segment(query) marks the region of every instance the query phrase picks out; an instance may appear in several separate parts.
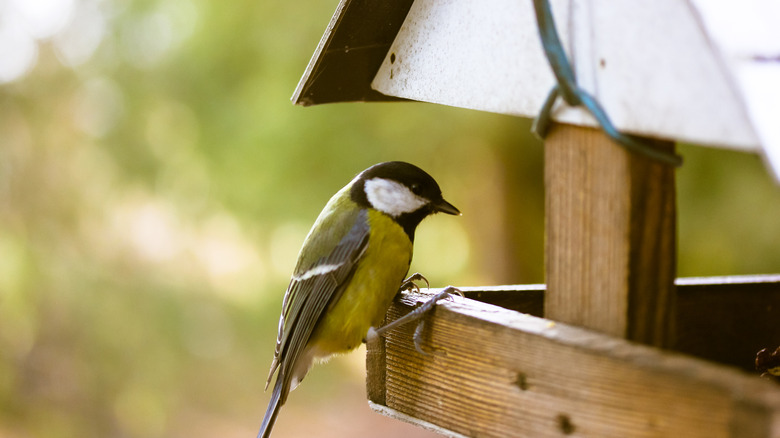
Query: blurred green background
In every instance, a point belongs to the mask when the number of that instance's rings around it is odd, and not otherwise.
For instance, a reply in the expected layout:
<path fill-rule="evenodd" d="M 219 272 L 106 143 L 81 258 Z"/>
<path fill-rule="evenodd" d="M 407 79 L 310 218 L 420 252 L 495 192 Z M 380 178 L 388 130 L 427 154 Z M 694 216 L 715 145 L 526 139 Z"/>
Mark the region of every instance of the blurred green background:
<path fill-rule="evenodd" d="M 464 212 L 463 218 L 437 217 L 424 222 L 418 234 L 413 270 L 423 271 L 435 286 L 543 282 L 543 185 L 541 144 L 529 135 L 529 120 L 418 103 L 340 104 L 308 108 L 295 107 L 288 101 L 333 11 L 337 1 L 299 3 L 247 0 L 7 0 L 0 2 L 0 437 L 254 437 L 267 402 L 263 387 L 271 359 L 281 299 L 303 237 L 326 200 L 357 173 L 375 162 L 398 159 L 416 163 L 438 179 L 446 197 Z M 780 194 L 757 156 L 682 145 L 686 163 L 678 172 L 680 276 L 780 272 Z M 315 368 L 281 413 L 275 436 L 428 436 L 432 434 L 371 413 L 364 402 L 362 351 Z"/>

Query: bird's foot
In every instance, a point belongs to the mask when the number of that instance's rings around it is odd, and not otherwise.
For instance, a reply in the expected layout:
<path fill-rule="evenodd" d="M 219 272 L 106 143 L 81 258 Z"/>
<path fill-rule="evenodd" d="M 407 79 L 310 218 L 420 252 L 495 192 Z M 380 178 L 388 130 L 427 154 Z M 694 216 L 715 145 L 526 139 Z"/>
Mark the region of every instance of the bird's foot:
<path fill-rule="evenodd" d="M 399 289 L 399 292 L 412 291 L 413 289 L 416 293 L 420 293 L 420 287 L 415 283 L 422 280 L 426 283 L 426 288 L 430 289 L 430 284 L 428 280 L 424 276 L 418 272 L 411 275 L 403 281 Z"/>
<path fill-rule="evenodd" d="M 367 340 L 375 339 L 377 337 L 382 336 L 389 331 L 402 325 L 416 321 L 418 321 L 413 337 L 415 348 L 420 354 L 428 356 L 431 355 L 422 348 L 422 339 L 425 326 L 425 320 L 423 317 L 429 312 L 433 310 L 439 301 L 447 299 L 452 300 L 454 293 L 463 297 L 462 292 L 453 286 L 448 286 L 425 302 L 405 315 L 377 329 L 370 328 L 367 335 Z"/>
<path fill-rule="evenodd" d="M 425 356 L 430 356 L 431 354 L 422 348 L 423 334 L 426 319 L 422 318 L 427 312 L 432 310 L 439 301 L 447 299 L 451 301 L 453 300 L 452 295 L 456 294 L 462 297 L 464 296 L 460 290 L 452 286 L 448 286 L 423 304 L 412 311 L 411 313 L 419 312 L 420 316 L 413 337 L 413 339 L 416 351 Z"/>

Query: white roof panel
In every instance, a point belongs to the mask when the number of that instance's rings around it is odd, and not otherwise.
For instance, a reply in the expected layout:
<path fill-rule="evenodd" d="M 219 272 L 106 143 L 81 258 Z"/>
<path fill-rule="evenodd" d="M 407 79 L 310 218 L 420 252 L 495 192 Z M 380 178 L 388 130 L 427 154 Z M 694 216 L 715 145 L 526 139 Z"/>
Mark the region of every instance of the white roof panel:
<path fill-rule="evenodd" d="M 618 129 L 629 133 L 743 150 L 762 150 L 780 170 L 780 26 L 775 25 L 780 14 L 780 2 L 773 0 L 728 1 L 724 0 L 636 0 L 628 2 L 609 0 L 550 0 L 557 27 L 581 87 L 598 99 Z M 540 44 L 532 2 L 509 0 L 415 0 L 371 86 L 386 95 L 461 107 L 534 118 L 555 81 Z M 595 121 L 585 111 L 558 104 L 552 118 L 567 123 L 594 125 Z"/>

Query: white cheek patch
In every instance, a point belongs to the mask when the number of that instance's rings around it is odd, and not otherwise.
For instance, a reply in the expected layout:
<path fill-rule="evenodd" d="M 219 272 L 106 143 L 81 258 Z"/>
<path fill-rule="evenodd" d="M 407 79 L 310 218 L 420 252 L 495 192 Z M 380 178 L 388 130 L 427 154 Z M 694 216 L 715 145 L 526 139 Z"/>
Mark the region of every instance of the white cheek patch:
<path fill-rule="evenodd" d="M 415 194 L 404 185 L 395 181 L 381 178 L 375 178 L 365 181 L 364 189 L 369 203 L 376 209 L 394 217 L 400 216 L 401 214 L 414 212 L 429 202 L 427 200 Z"/>

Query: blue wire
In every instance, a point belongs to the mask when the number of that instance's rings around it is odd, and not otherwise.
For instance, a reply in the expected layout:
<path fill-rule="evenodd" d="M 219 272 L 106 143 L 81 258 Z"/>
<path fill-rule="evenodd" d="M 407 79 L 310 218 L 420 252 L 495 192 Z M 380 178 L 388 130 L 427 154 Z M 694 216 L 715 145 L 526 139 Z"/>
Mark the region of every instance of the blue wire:
<path fill-rule="evenodd" d="M 577 85 L 574 71 L 569 62 L 559 38 L 548 0 L 534 0 L 534 6 L 541 40 L 547 59 L 556 78 L 557 83 L 549 93 L 538 116 L 534 121 L 532 129 L 537 136 L 544 138 L 548 132 L 551 120 L 551 111 L 555 101 L 560 96 L 571 106 L 584 106 L 596 119 L 606 134 L 621 146 L 635 153 L 678 167 L 682 164 L 682 156 L 662 151 L 644 142 L 638 138 L 623 134 L 617 130 L 610 120 L 603 108 L 595 98 L 586 92 Z"/>

